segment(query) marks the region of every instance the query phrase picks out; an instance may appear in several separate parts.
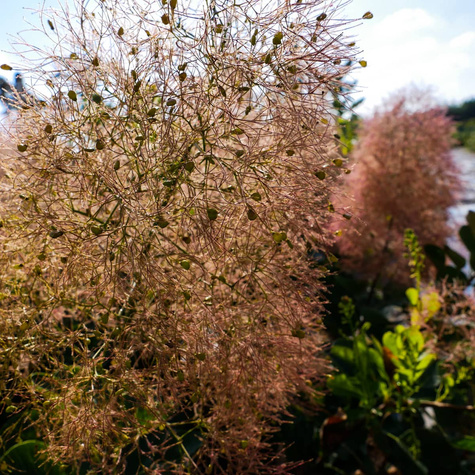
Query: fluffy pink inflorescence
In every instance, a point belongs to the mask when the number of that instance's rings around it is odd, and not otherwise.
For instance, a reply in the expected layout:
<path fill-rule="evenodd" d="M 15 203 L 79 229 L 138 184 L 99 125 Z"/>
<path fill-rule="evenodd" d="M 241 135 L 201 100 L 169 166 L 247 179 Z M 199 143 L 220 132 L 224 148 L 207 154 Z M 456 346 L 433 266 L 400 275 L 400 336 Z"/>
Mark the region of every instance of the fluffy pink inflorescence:
<path fill-rule="evenodd" d="M 346 185 L 348 194 L 354 198 L 353 209 L 353 218 L 349 224 L 338 222 L 337 226 L 343 231 L 336 244 L 343 257 L 344 269 L 357 273 L 363 277 L 373 279 L 379 276 L 384 281 L 388 279 L 402 283 L 408 282 L 409 270 L 404 254 L 403 237 L 405 229 L 412 228 L 422 243 L 443 244 L 452 231 L 447 223 L 449 207 L 455 204 L 461 185 L 450 153 L 452 125 L 443 108 L 431 105 L 427 100 L 416 99 L 410 94 L 403 94 L 389 104 L 387 108 L 377 111 L 373 117 L 363 123 L 359 141 L 355 147 L 353 157 L 356 166 Z"/>

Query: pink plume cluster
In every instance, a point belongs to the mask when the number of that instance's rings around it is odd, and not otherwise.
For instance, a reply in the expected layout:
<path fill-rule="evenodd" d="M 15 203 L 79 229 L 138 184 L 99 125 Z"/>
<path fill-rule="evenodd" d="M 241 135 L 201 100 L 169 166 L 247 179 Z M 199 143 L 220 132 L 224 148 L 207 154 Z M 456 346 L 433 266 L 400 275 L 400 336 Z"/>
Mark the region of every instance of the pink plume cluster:
<path fill-rule="evenodd" d="M 353 219 L 348 223 L 338 222 L 337 226 L 342 232 L 337 244 L 344 261 L 344 268 L 370 279 L 380 278 L 405 283 L 409 278 L 409 269 L 404 254 L 403 237 L 405 229 L 410 228 L 414 230 L 421 243 L 443 244 L 451 232 L 447 222 L 449 207 L 455 204 L 458 191 L 461 187 L 450 151 L 452 143 L 452 125 L 443 108 L 431 105 L 428 95 L 415 97 L 414 92 L 402 93 L 385 108 L 376 112 L 373 117 L 363 123 L 359 141 L 355 147 L 353 154 L 355 169 L 346 184 L 347 195 L 353 197 Z"/>

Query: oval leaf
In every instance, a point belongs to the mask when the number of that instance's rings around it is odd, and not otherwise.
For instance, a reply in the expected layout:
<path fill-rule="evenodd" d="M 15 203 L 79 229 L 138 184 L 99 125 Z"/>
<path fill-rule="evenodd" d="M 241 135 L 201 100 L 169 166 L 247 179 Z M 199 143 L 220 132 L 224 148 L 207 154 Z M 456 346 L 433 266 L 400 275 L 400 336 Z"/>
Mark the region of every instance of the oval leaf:
<path fill-rule="evenodd" d="M 207 211 L 208 218 L 211 220 L 216 220 L 218 216 L 218 211 L 216 209 L 212 208 L 208 208 Z"/>

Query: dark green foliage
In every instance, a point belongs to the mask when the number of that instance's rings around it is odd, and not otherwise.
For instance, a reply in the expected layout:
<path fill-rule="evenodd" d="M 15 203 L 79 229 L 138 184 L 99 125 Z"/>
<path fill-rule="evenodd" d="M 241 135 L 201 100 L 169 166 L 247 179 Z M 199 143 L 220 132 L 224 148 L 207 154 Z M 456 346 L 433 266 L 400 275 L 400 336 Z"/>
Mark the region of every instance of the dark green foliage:
<path fill-rule="evenodd" d="M 475 99 L 472 99 L 465 102 L 458 106 L 450 106 L 448 109 L 448 115 L 452 117 L 456 121 L 463 121 L 475 118 Z"/>
<path fill-rule="evenodd" d="M 435 267 L 437 271 L 437 280 L 457 281 L 466 285 L 470 284 L 473 281 L 475 268 L 475 212 L 471 211 L 467 214 L 467 224 L 462 226 L 459 231 L 460 240 L 465 246 L 469 255 L 468 263 L 470 268 L 467 268 L 467 260 L 461 255 L 446 244 L 443 248 L 435 245 L 428 245 L 424 246 L 424 251 L 426 255 Z"/>
<path fill-rule="evenodd" d="M 329 375 L 325 387 L 316 384 L 316 389 L 326 391 L 324 396 L 311 402 L 298 400 L 291 411 L 295 417 L 293 426 L 281 428 L 279 441 L 295 443 L 286 452 L 290 460 L 309 460 L 293 473 L 300 474 L 348 474 L 359 470 L 366 474 L 382 474 L 396 469 L 403 474 L 469 474 L 475 469 L 475 439 L 472 435 L 475 419 L 473 408 L 473 368 L 464 360 L 447 367 L 443 351 L 439 354 L 426 348 L 432 334 L 408 323 L 414 310 L 421 310 L 424 305 L 423 274 L 424 255 L 414 234 L 406 233 L 406 242 L 413 278 L 421 284 L 410 289 L 417 294 L 409 304 L 403 289 L 394 284 L 382 288 L 373 286 L 341 271 L 329 277 L 330 294 L 326 324 L 334 340 L 328 354 L 334 369 Z M 443 248 L 430 245 L 425 247 L 425 255 L 438 269 L 440 278 L 450 278 L 465 285 L 470 279 L 463 271 L 467 260 L 447 245 Z M 475 213 L 470 213 L 461 232 L 469 249 L 475 241 L 471 226 L 475 226 Z M 444 345 L 451 336 L 440 333 L 437 345 Z M 320 264 L 331 264 L 322 254 L 314 253 Z M 456 306 L 456 295 L 450 293 L 444 297 Z M 432 318 L 435 327 L 443 317 L 436 313 Z M 311 406 L 323 408 L 312 414 Z"/>
<path fill-rule="evenodd" d="M 456 130 L 455 138 L 459 141 L 461 145 L 472 151 L 475 151 L 475 99 L 467 101 L 458 106 L 452 106 L 448 108 L 448 115 L 452 117 L 456 122 L 457 132 Z"/>

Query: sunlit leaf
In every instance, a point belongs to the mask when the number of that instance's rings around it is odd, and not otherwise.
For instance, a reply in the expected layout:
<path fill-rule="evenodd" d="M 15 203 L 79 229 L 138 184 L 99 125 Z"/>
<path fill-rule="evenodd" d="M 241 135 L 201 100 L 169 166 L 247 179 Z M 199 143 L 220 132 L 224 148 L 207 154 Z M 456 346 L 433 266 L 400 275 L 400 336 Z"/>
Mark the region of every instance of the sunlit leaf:
<path fill-rule="evenodd" d="M 283 37 L 283 33 L 281 32 L 279 32 L 275 34 L 273 38 L 273 44 L 276 45 L 280 45 L 282 41 Z"/>
<path fill-rule="evenodd" d="M 181 260 L 180 263 L 181 267 L 186 270 L 189 270 L 191 266 L 191 264 L 189 260 Z"/>
<path fill-rule="evenodd" d="M 283 232 L 273 232 L 272 235 L 274 242 L 278 244 L 286 240 L 287 239 L 287 235 L 285 231 L 281 231 Z"/>
<path fill-rule="evenodd" d="M 408 299 L 412 306 L 416 306 L 418 304 L 419 300 L 419 293 L 417 289 L 412 287 L 406 290 L 406 295 Z"/>

